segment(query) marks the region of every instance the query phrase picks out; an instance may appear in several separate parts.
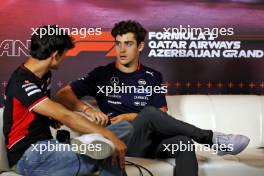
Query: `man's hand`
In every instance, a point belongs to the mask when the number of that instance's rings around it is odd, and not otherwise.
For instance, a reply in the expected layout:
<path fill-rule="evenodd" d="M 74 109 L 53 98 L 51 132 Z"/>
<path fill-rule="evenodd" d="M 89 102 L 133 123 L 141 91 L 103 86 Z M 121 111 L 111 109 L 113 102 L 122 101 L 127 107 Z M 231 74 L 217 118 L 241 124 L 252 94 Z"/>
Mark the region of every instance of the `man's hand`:
<path fill-rule="evenodd" d="M 127 114 L 122 114 L 114 117 L 110 119 L 111 123 L 111 124 L 115 124 L 122 121 L 126 121 L 131 122 L 136 118 L 137 114 L 138 113 L 125 113 Z"/>
<path fill-rule="evenodd" d="M 63 124 L 56 120 L 52 120 L 51 125 L 50 126 L 55 129 L 59 129 Z"/>
<path fill-rule="evenodd" d="M 115 151 L 112 156 L 112 164 L 113 166 L 116 160 L 116 158 L 119 158 L 120 166 L 123 170 L 125 167 L 125 157 L 127 149 L 127 147 L 124 143 L 124 142 L 119 139 L 115 141 L 112 140 L 112 141 L 115 146 Z"/>
<path fill-rule="evenodd" d="M 104 135 L 102 136 L 108 139 L 114 144 L 115 150 L 112 156 L 112 164 L 113 166 L 115 162 L 118 157 L 120 164 L 120 166 L 123 170 L 125 167 L 125 156 L 127 149 L 127 147 L 125 143 L 121 140 L 112 132 L 107 130 L 108 131 L 105 131 L 100 134 Z"/>
<path fill-rule="evenodd" d="M 121 114 L 121 115 L 116 116 L 110 119 L 111 123 L 111 124 L 115 124 L 122 121 L 127 121 L 127 116 L 125 114 Z"/>
<path fill-rule="evenodd" d="M 102 126 L 106 126 L 107 125 L 109 120 L 108 116 L 103 113 L 104 112 L 99 112 L 94 110 L 90 108 L 88 110 L 88 107 L 86 111 L 85 109 L 84 112 L 88 117 L 88 119 L 97 124 Z"/>
<path fill-rule="evenodd" d="M 50 122 L 50 126 L 54 129 L 59 129 L 63 124 L 60 122 L 50 117 L 49 116 Z"/>

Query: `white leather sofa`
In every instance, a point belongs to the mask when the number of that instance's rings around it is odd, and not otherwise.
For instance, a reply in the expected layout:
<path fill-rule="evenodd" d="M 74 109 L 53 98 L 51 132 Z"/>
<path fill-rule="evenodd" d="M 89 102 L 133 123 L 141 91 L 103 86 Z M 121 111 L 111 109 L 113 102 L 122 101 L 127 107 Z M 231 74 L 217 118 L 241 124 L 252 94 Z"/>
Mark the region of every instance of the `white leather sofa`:
<path fill-rule="evenodd" d="M 246 95 L 213 95 L 209 96 L 205 95 L 184 95 L 180 96 L 167 96 L 168 108 L 169 109 L 168 113 L 174 117 L 193 124 L 201 128 L 210 129 L 227 133 L 238 133 L 246 135 L 251 139 L 250 143 L 247 149 L 238 155 L 234 156 L 227 155 L 227 156 L 220 157 L 207 151 L 197 152 L 197 156 L 199 161 L 199 176 L 264 176 L 264 100 L 264 96 Z M 173 176 L 174 159 L 160 160 L 155 160 L 139 158 L 133 158 L 127 157 L 127 160 L 143 166 L 150 170 L 154 176 Z M 0 171 L 8 170 L 6 155 L 3 142 L 3 135 L 1 129 L 0 152 Z M 129 176 L 135 176 L 139 175 L 138 169 L 132 166 L 127 166 L 126 169 Z M 0 111 L 1 116 L 0 127 L 2 130 L 2 108 Z M 11 176 L 10 173 L 3 173 L 1 174 Z M 148 175 L 147 172 L 143 171 L 144 175 Z M 76 134 L 72 133 L 73 137 Z"/>

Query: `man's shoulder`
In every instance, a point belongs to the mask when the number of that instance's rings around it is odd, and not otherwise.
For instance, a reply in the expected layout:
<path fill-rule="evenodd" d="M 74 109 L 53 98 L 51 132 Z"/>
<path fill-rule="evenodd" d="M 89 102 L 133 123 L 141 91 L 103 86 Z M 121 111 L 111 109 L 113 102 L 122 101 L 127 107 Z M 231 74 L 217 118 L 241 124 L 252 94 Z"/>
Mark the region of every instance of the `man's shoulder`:
<path fill-rule="evenodd" d="M 22 73 L 21 75 L 21 71 L 20 68 L 16 68 L 18 69 L 14 70 L 9 79 L 8 83 L 8 87 L 16 87 L 18 85 L 23 83 L 25 79 L 23 75 Z"/>
<path fill-rule="evenodd" d="M 145 74 L 155 78 L 159 77 L 163 77 L 162 76 L 161 72 L 158 71 L 152 68 L 148 67 L 144 65 L 141 65 L 142 70 Z"/>
<path fill-rule="evenodd" d="M 6 95 L 11 96 L 15 96 L 21 93 L 27 86 L 31 86 L 34 85 L 35 87 L 35 83 L 26 76 L 19 66 L 13 73 L 12 73 L 10 77 L 5 91 Z"/>
<path fill-rule="evenodd" d="M 104 74 L 108 72 L 111 72 L 112 71 L 114 67 L 114 63 L 110 63 L 108 64 L 103 66 L 99 66 L 93 69 L 90 73 L 99 74 Z"/>

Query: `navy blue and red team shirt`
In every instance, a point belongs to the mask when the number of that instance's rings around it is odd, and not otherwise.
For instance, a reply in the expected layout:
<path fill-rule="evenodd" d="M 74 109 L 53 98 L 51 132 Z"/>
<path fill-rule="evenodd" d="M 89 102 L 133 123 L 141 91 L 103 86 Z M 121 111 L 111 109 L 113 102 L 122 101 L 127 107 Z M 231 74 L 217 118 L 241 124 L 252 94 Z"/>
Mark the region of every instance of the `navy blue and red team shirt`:
<path fill-rule="evenodd" d="M 46 100 L 50 95 L 51 76 L 51 72 L 46 73 L 41 79 L 35 76 L 32 72 L 22 65 L 14 71 L 10 79 L 6 88 L 5 95 L 4 118 L 3 129 L 5 138 L 5 142 L 7 150 L 8 161 L 10 166 L 16 164 L 23 154 L 30 146 L 38 141 L 44 140 L 52 138 L 49 126 L 51 122 L 48 118 L 32 111 L 32 109 L 40 103 Z"/>
<path fill-rule="evenodd" d="M 139 65 L 137 70 L 131 73 L 124 73 L 120 71 L 115 63 L 110 63 L 109 65 L 97 67 L 86 76 L 82 78 L 71 83 L 70 85 L 73 91 L 78 98 L 81 98 L 85 96 L 91 96 L 95 98 L 99 107 L 102 112 L 111 116 L 114 116 L 126 113 L 138 113 L 145 107 L 150 105 L 159 108 L 167 107 L 165 96 L 164 90 L 164 86 L 162 83 L 162 76 L 159 72 L 140 64 Z M 133 91 L 129 93 L 128 92 L 106 93 L 106 89 L 110 90 L 114 85 L 122 87 L 127 86 L 143 87 L 147 88 L 147 86 L 154 87 L 156 86 L 163 87 L 163 90 L 157 91 L 161 93 L 156 93 L 152 90 L 151 94 L 147 91 Z"/>

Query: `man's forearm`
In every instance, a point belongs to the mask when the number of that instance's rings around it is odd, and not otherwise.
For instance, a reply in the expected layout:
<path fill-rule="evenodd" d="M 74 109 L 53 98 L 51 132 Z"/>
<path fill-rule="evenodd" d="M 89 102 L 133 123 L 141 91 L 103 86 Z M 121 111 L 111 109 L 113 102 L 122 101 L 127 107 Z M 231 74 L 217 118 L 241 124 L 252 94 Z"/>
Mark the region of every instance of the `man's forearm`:
<path fill-rule="evenodd" d="M 70 86 L 67 86 L 57 92 L 56 97 L 56 101 L 62 104 L 73 111 L 86 112 L 84 111 L 92 110 L 92 108 L 91 108 L 83 102 L 76 97 L 76 96 L 71 89 Z"/>
<path fill-rule="evenodd" d="M 103 135 L 105 137 L 109 138 L 113 137 L 113 134 L 108 130 L 107 129 L 93 123 L 84 117 L 65 108 L 64 106 L 49 99 L 47 99 L 44 101 L 39 105 L 35 107 L 34 107 L 33 111 L 34 111 L 44 116 L 49 117 L 56 120 L 69 127 L 75 131 L 85 134 L 88 133 L 99 133 Z"/>
<path fill-rule="evenodd" d="M 122 115 L 125 115 L 126 120 L 130 122 L 131 122 L 137 117 L 138 113 L 127 113 Z"/>
<path fill-rule="evenodd" d="M 76 116 L 78 116 L 80 117 L 74 118 L 64 119 L 62 120 L 65 125 L 68 126 L 74 130 L 78 132 L 86 134 L 87 133 L 99 133 L 103 135 L 103 136 L 107 138 L 111 138 L 112 137 L 112 133 L 108 130 L 107 129 L 95 124 L 95 123 L 90 122 L 88 119 L 81 117 L 79 115 Z M 72 117 L 76 117 L 75 113 L 71 114 L 68 114 Z"/>

